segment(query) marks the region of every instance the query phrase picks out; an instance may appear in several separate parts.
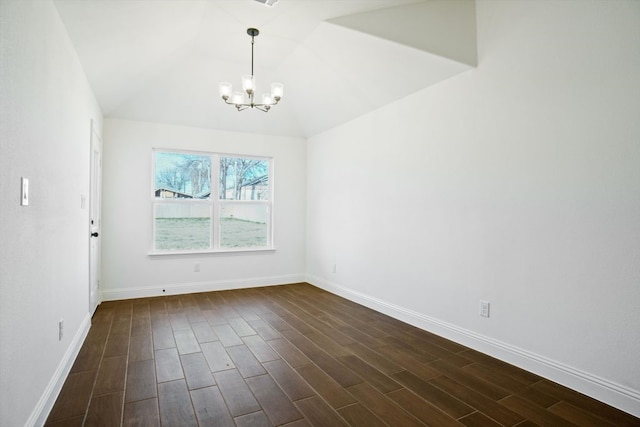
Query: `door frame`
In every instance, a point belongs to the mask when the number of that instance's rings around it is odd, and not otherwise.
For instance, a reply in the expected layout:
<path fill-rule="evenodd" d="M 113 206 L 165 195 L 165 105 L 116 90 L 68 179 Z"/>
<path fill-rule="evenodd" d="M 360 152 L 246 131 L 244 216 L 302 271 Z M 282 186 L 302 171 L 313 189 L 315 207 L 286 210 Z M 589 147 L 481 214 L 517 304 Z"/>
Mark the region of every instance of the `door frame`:
<path fill-rule="evenodd" d="M 89 200 L 89 295 L 89 313 L 92 317 L 97 307 L 101 302 L 100 285 L 101 235 L 101 223 L 102 169 L 102 138 L 92 118 L 91 123 L 90 148 L 90 177 Z M 97 233 L 95 237 L 92 234 Z"/>

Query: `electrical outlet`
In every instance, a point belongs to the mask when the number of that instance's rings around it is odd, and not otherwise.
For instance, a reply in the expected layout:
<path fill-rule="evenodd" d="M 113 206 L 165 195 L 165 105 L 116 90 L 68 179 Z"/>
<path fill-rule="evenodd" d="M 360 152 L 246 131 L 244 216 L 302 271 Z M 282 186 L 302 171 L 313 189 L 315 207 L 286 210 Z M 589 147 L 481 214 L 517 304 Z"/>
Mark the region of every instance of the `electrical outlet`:
<path fill-rule="evenodd" d="M 63 338 L 64 334 L 64 319 L 60 319 L 59 322 L 58 328 L 59 330 L 59 340 L 60 342 Z"/>
<path fill-rule="evenodd" d="M 479 312 L 480 316 L 489 318 L 488 317 L 490 316 L 490 302 L 481 300 L 480 303 L 480 310 Z"/>

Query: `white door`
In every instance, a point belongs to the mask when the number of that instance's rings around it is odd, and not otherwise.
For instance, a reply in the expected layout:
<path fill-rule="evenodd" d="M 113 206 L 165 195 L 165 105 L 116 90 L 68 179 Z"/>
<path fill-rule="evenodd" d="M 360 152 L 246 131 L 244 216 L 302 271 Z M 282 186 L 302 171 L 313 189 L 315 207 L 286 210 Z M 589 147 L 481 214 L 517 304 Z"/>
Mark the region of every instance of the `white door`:
<path fill-rule="evenodd" d="M 90 193 L 89 198 L 90 218 L 90 250 L 89 281 L 90 285 L 89 294 L 89 309 L 90 315 L 93 315 L 100 301 L 99 285 L 100 275 L 101 207 L 101 192 L 102 160 L 101 156 L 102 140 L 92 120 L 91 124 Z"/>

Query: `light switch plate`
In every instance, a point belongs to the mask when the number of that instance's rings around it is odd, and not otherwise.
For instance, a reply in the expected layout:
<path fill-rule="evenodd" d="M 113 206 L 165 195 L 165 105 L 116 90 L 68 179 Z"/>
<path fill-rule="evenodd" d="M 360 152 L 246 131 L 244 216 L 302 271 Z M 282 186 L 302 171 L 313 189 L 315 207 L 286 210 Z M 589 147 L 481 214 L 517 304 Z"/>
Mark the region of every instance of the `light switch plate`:
<path fill-rule="evenodd" d="M 28 206 L 29 204 L 29 182 L 28 178 L 21 177 L 21 199 L 20 197 L 21 202 L 21 206 Z"/>

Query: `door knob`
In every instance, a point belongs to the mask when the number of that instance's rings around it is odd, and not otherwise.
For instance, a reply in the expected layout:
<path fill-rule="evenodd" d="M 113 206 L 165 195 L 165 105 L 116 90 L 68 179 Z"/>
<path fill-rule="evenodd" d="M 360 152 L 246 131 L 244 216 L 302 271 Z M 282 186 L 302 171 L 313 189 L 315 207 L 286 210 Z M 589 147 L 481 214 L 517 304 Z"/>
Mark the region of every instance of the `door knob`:
<path fill-rule="evenodd" d="M 95 232 L 91 233 L 91 236 L 94 237 L 98 237 L 99 235 L 99 233 L 98 232 Z"/>

